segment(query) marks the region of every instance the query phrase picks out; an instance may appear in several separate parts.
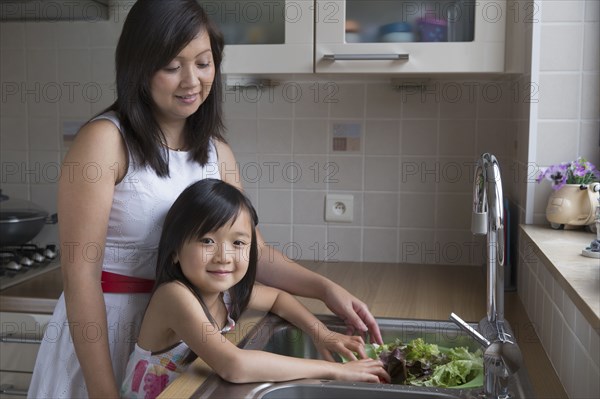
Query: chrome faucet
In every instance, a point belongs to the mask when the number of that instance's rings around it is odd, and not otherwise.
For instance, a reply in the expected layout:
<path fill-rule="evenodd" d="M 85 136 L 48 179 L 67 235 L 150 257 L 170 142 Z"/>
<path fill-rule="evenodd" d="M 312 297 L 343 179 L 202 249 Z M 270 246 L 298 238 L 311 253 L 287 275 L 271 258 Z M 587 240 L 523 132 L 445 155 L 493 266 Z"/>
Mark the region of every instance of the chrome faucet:
<path fill-rule="evenodd" d="M 474 235 L 486 235 L 487 258 L 486 263 L 486 309 L 487 315 L 479 323 L 479 332 L 472 328 L 455 314 L 451 312 L 450 319 L 471 336 L 484 347 L 484 393 L 486 398 L 502 399 L 510 397 L 508 386 L 509 377 L 519 369 L 522 363 L 522 355 L 504 318 L 504 221 L 502 183 L 499 164 L 495 156 L 485 152 L 478 161 L 475 169 L 473 189 L 473 208 L 471 228 Z"/>

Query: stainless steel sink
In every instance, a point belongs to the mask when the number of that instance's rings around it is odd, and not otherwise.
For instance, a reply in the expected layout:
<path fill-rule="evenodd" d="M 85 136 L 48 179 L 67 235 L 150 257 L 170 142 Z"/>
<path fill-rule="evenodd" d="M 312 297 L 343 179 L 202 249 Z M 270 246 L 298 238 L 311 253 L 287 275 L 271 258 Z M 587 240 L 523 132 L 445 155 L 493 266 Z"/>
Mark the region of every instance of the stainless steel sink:
<path fill-rule="evenodd" d="M 272 399 L 276 398 L 297 399 L 306 398 L 383 399 L 426 398 L 449 399 L 480 399 L 483 391 L 482 387 L 465 389 L 433 388 L 386 384 L 375 384 L 307 379 L 276 383 L 231 384 L 223 380 L 213 373 L 193 395 L 194 398 L 235 398 Z M 269 314 L 258 323 L 239 344 L 241 348 L 260 350 L 302 358 L 321 358 L 311 340 L 300 330 L 274 315 Z M 379 318 L 377 322 L 380 327 L 384 341 L 388 342 L 398 338 L 405 342 L 420 337 L 427 342 L 447 347 L 464 346 L 472 350 L 479 348 L 479 344 L 463 332 L 452 322 L 441 321 Z M 531 398 L 535 397 L 525 369 L 521 369 L 518 373 L 511 377 L 510 390 L 513 398 Z M 332 330 L 342 332 L 346 329 L 339 319 L 329 316 L 319 316 L 320 320 Z"/>

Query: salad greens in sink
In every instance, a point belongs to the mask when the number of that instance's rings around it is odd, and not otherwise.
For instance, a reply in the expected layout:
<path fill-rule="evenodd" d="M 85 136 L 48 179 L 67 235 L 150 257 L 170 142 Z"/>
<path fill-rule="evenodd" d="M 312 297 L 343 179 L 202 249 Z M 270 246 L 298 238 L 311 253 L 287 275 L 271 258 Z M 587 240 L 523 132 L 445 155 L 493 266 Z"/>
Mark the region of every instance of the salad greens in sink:
<path fill-rule="evenodd" d="M 384 364 L 393 384 L 399 384 L 419 386 L 453 388 L 468 388 L 482 386 L 483 382 L 483 359 L 482 352 L 479 348 L 474 352 L 470 352 L 466 347 L 447 348 L 432 344 L 425 343 L 422 338 L 417 338 L 406 344 L 397 339 L 391 343 L 382 345 L 374 344 L 365 344 L 366 350 L 368 356 L 374 359 L 379 358 Z"/>

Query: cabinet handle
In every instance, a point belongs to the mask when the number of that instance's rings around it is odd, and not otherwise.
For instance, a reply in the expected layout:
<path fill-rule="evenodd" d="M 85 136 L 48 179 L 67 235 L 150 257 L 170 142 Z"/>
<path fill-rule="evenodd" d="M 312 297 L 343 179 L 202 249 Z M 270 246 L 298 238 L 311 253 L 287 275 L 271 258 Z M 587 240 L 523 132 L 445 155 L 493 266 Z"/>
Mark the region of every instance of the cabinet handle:
<path fill-rule="evenodd" d="M 26 338 L 18 337 L 13 333 L 8 333 L 3 334 L 0 334 L 0 342 L 3 343 L 8 343 L 29 344 L 41 344 L 42 342 L 42 338 Z"/>
<path fill-rule="evenodd" d="M 327 54 L 323 55 L 323 59 L 336 61 L 337 60 L 347 60 L 351 61 L 356 60 L 398 60 L 409 61 L 409 54 L 399 54 L 391 53 L 389 54 Z"/>
<path fill-rule="evenodd" d="M 0 385 L 0 394 L 10 395 L 15 396 L 27 396 L 28 392 L 28 391 L 24 390 L 16 389 L 15 390 L 13 385 L 6 384 Z"/>

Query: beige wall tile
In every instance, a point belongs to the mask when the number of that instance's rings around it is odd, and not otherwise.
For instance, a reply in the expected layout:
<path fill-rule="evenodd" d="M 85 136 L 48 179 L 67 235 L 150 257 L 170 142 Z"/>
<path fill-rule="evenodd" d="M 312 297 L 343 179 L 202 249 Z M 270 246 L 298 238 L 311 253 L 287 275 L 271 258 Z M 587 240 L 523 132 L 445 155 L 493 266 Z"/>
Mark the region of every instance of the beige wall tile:
<path fill-rule="evenodd" d="M 472 196 L 467 194 L 447 194 L 438 197 L 436 204 L 436 227 L 444 229 L 452 228 L 469 230 L 471 225 Z"/>
<path fill-rule="evenodd" d="M 435 226 L 435 218 L 436 212 L 435 203 L 436 199 L 434 195 L 430 194 L 401 193 L 399 196 L 399 203 L 400 207 L 399 214 L 399 227 L 404 228 L 424 228 L 433 229 Z"/>
<path fill-rule="evenodd" d="M 288 119 L 258 119 L 258 151 L 262 154 L 292 154 L 292 122 Z"/>
<path fill-rule="evenodd" d="M 396 90 L 389 84 L 374 83 L 367 86 L 366 103 L 366 118 L 389 118 L 396 119 L 401 113 L 400 92 Z"/>
<path fill-rule="evenodd" d="M 362 228 L 344 227 L 335 227 L 330 224 L 327 228 L 327 243 L 338 251 L 332 256 L 336 259 L 342 261 L 360 261 L 363 259 L 362 254 L 362 242 Z"/>
<path fill-rule="evenodd" d="M 438 129 L 438 122 L 434 120 L 405 120 L 401 122 L 401 154 L 414 156 L 417 155 L 436 155 L 437 151 Z"/>
<path fill-rule="evenodd" d="M 319 91 L 320 86 L 314 82 L 308 83 L 292 82 L 283 88 L 285 97 L 294 104 L 294 109 L 295 117 L 305 117 L 312 118 L 327 117 L 329 113 L 329 100 L 322 96 L 316 95 L 321 92 Z"/>
<path fill-rule="evenodd" d="M 299 259 L 308 260 L 318 262 L 327 260 L 329 256 L 335 256 L 337 251 L 334 244 L 330 245 L 327 244 L 326 234 L 327 232 L 326 226 L 294 226 L 292 231 L 293 233 L 293 238 L 292 242 L 295 247 L 295 251 L 299 253 Z"/>
<path fill-rule="evenodd" d="M 439 125 L 439 155 L 464 156 L 473 156 L 475 149 L 476 125 L 475 120 L 440 120 Z"/>
<path fill-rule="evenodd" d="M 291 118 L 293 115 L 293 107 L 294 103 L 286 96 L 284 87 L 280 86 L 276 86 L 272 87 L 266 87 L 261 90 L 256 101 L 258 105 L 258 114 L 259 118 Z"/>
<path fill-rule="evenodd" d="M 374 120 L 367 120 L 365 128 L 365 153 L 367 156 L 372 155 L 399 155 L 399 142 L 400 138 L 398 121 Z"/>
<path fill-rule="evenodd" d="M 16 21 L 11 23 L 4 23 L 0 24 L 0 46 L 3 50 L 6 49 L 23 49 L 25 44 L 25 23 Z"/>
<path fill-rule="evenodd" d="M 539 92 L 539 119 L 575 119 L 579 117 L 580 103 L 580 75 L 577 73 L 548 73 L 540 73 Z"/>
<path fill-rule="evenodd" d="M 358 156 L 329 156 L 331 178 L 329 184 L 329 191 L 346 190 L 363 190 L 363 166 L 364 162 L 362 157 Z"/>
<path fill-rule="evenodd" d="M 33 117 L 28 120 L 28 126 L 29 148 L 37 150 L 54 150 L 58 151 L 60 148 L 58 122 L 56 116 L 46 117 L 35 118 Z M 28 136 L 24 134 L 20 134 L 24 137 Z M 22 130 L 23 133 L 26 130 Z"/>
<path fill-rule="evenodd" d="M 585 5 L 585 21 L 599 21 L 600 19 L 600 2 L 599 2 L 595 0 L 586 0 Z"/>
<path fill-rule="evenodd" d="M 325 191 L 303 190 L 293 190 L 293 221 L 294 225 L 325 225 L 324 216 Z M 355 207 L 355 215 L 360 213 L 360 208 Z"/>
<path fill-rule="evenodd" d="M 327 95 L 330 101 L 330 116 L 336 118 L 352 118 L 363 117 L 365 113 L 365 94 L 366 88 L 364 84 L 359 84 L 337 83 L 330 82 L 328 87 L 331 92 Z"/>
<path fill-rule="evenodd" d="M 293 180 L 294 189 L 318 189 L 325 190 L 328 183 L 335 181 L 335 175 L 337 172 L 337 165 L 329 161 L 326 156 L 312 155 L 294 155 L 293 162 L 293 167 L 290 165 L 290 173 L 295 170 L 295 176 Z"/>
<path fill-rule="evenodd" d="M 399 174 L 398 173 L 398 157 L 365 157 L 365 182 L 364 184 L 365 190 L 376 191 L 397 191 L 398 187 Z"/>
<path fill-rule="evenodd" d="M 294 154 L 323 154 L 327 153 L 328 145 L 328 125 L 326 119 L 295 119 L 293 122 L 293 148 Z"/>
<path fill-rule="evenodd" d="M 364 258 L 368 259 L 372 259 L 373 262 L 386 262 L 390 263 L 397 262 L 398 257 L 397 254 L 397 229 L 381 229 L 365 228 L 363 236 Z"/>
<path fill-rule="evenodd" d="M 600 50 L 598 45 L 598 37 L 600 34 L 600 23 L 596 22 L 586 22 L 584 25 L 584 43 L 583 64 L 583 70 L 588 71 L 598 71 L 600 68 Z M 600 13 L 599 9 L 595 9 L 597 13 Z M 600 4 L 600 2 L 596 2 L 596 4 Z"/>
<path fill-rule="evenodd" d="M 258 121 L 255 119 L 226 119 L 226 128 L 225 137 L 235 154 L 244 153 L 258 153 Z"/>
<path fill-rule="evenodd" d="M 433 193 L 436 189 L 436 185 L 439 180 L 439 164 L 435 158 L 413 157 L 403 156 L 400 161 L 399 191 L 404 193 L 409 192 Z"/>
<path fill-rule="evenodd" d="M 542 22 L 580 22 L 584 19 L 585 0 L 546 0 L 543 4 Z"/>
<path fill-rule="evenodd" d="M 582 46 L 578 44 L 583 41 L 583 25 L 574 23 L 565 25 L 550 25 L 544 24 L 541 29 L 541 39 L 540 70 L 545 71 L 577 71 L 581 69 L 582 53 Z"/>
<path fill-rule="evenodd" d="M 408 229 L 399 229 L 398 237 L 399 247 L 398 245 L 399 257 L 399 262 L 404 263 L 413 263 L 417 264 L 426 263 L 434 263 L 436 254 L 438 254 L 434 244 L 434 230 L 416 229 L 412 227 Z"/>
<path fill-rule="evenodd" d="M 600 117 L 600 74 L 598 70 L 597 72 L 583 73 L 582 76 L 581 110 L 581 118 L 584 119 L 598 120 Z"/>
<path fill-rule="evenodd" d="M 261 190 L 260 201 L 257 210 L 260 222 L 278 224 L 287 224 L 291 223 L 292 207 L 292 196 L 290 190 L 276 190 L 267 189 Z"/>
<path fill-rule="evenodd" d="M 540 165 L 548 166 L 553 164 L 575 160 L 577 156 L 579 129 L 579 124 L 577 120 L 570 121 L 542 121 L 538 122 L 538 132 L 536 162 Z"/>
<path fill-rule="evenodd" d="M 398 195 L 395 193 L 372 193 L 366 192 L 364 195 L 364 218 L 363 225 L 371 227 L 397 227 L 398 223 Z"/>
<path fill-rule="evenodd" d="M 3 133 L 0 136 L 0 146 L 4 151 L 15 150 L 19 150 L 26 151 L 28 148 L 28 138 L 26 133 L 28 128 L 26 119 L 10 116 L 3 116 L 0 120 L 0 131 Z"/>
<path fill-rule="evenodd" d="M 288 247 L 291 242 L 291 226 L 287 225 L 277 225 L 264 223 L 260 223 L 259 229 L 266 243 L 277 250 L 281 251 Z"/>

